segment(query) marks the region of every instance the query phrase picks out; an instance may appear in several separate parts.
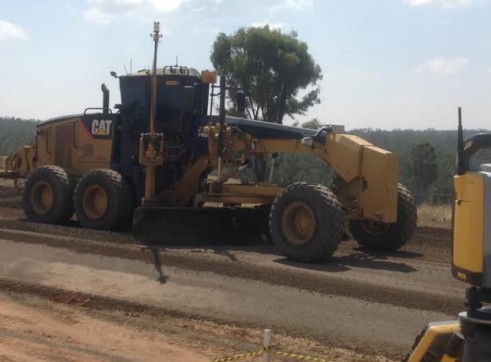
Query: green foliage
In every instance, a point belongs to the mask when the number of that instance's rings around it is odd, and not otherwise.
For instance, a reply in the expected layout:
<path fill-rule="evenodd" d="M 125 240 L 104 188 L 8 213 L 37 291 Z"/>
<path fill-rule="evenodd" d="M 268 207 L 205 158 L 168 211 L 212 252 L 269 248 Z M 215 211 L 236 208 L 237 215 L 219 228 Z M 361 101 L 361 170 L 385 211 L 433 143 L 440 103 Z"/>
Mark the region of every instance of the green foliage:
<path fill-rule="evenodd" d="M 436 179 L 438 175 L 438 169 L 437 158 L 434 147 L 428 142 L 422 142 L 414 145 L 411 150 L 410 169 L 415 187 L 415 191 L 426 193 L 429 187 Z"/>
<path fill-rule="evenodd" d="M 230 85 L 243 89 L 246 96 L 246 112 L 249 118 L 277 123 L 282 123 L 285 115 L 292 116 L 296 114 L 304 114 L 311 105 L 320 103 L 319 96 L 320 89 L 316 83 L 322 79 L 321 68 L 314 61 L 308 50 L 307 44 L 298 40 L 295 31 L 285 35 L 280 31 L 266 27 L 257 27 L 242 28 L 232 35 L 221 33 L 217 36 L 212 49 L 211 60 L 213 65 L 221 74 L 226 76 Z M 298 91 L 314 87 L 299 99 Z"/>
<path fill-rule="evenodd" d="M 329 166 L 318 158 L 312 155 L 302 154 L 281 154 L 276 162 L 274 176 L 272 181 L 276 184 L 285 186 L 294 182 L 304 181 L 308 183 L 329 185 L 332 183 L 333 173 Z"/>
<path fill-rule="evenodd" d="M 305 128 L 317 130 L 321 128 L 322 127 L 322 123 L 316 118 L 315 118 L 301 124 L 302 129 L 303 128 Z"/>
<path fill-rule="evenodd" d="M 23 145 L 29 145 L 33 142 L 34 138 L 35 126 L 38 121 L 30 119 L 28 120 L 10 117 L 0 117 L 0 155 L 6 155 L 17 152 Z"/>

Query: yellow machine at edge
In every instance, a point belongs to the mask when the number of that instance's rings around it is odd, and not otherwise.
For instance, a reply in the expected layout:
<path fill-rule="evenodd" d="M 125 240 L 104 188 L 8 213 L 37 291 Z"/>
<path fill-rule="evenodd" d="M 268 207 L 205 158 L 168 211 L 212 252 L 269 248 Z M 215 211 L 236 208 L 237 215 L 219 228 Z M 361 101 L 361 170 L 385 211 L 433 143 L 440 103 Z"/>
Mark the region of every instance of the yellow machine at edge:
<path fill-rule="evenodd" d="M 460 107 L 459 109 L 458 145 L 456 174 L 454 178 L 455 196 L 453 208 L 453 232 L 452 275 L 457 279 L 470 285 L 466 292 L 466 311 L 459 313 L 458 320 L 445 322 L 430 323 L 421 333 L 416 340 L 411 351 L 405 358 L 405 362 L 433 361 L 450 362 L 480 362 L 491 361 L 491 307 L 487 306 L 491 303 L 491 152 L 491 133 L 484 133 L 473 136 L 464 142 Z"/>

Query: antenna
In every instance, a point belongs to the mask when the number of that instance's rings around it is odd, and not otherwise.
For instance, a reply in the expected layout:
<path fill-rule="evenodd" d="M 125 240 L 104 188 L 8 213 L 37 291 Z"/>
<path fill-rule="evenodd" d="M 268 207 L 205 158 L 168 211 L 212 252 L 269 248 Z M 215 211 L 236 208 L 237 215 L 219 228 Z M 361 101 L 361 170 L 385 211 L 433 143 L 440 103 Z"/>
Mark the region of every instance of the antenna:
<path fill-rule="evenodd" d="M 125 64 L 123 64 L 125 71 L 126 75 L 128 75 L 128 71 Z"/>
<path fill-rule="evenodd" d="M 176 62 L 175 66 L 178 67 L 178 55 L 176 55 Z"/>
<path fill-rule="evenodd" d="M 159 40 L 163 37 L 160 33 L 160 22 L 154 22 L 154 32 L 150 36 L 154 42 L 154 54 L 152 70 L 152 74 L 151 101 L 150 128 L 149 126 L 150 133 L 155 133 L 155 127 L 156 105 L 157 81 L 157 52 Z"/>
<path fill-rule="evenodd" d="M 458 130 L 457 151 L 457 162 L 456 169 L 457 167 L 456 174 L 461 175 L 465 174 L 464 159 L 464 144 L 463 137 L 462 118 L 461 107 L 459 107 L 458 110 Z"/>

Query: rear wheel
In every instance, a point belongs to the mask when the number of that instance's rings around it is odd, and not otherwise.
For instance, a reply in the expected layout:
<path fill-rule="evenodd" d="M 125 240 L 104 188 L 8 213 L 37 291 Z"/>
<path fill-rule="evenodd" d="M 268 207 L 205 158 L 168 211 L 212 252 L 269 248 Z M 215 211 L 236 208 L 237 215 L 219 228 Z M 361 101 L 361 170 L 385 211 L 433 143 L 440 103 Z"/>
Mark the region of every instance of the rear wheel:
<path fill-rule="evenodd" d="M 416 227 L 417 219 L 417 209 L 414 199 L 410 193 L 403 185 L 398 184 L 398 200 L 397 221 L 394 223 L 386 223 L 369 220 L 351 220 L 349 223 L 349 229 L 353 237 L 360 245 L 369 249 L 385 251 L 390 251 L 397 250 L 408 242 L 412 236 Z"/>
<path fill-rule="evenodd" d="M 337 248 L 341 239 L 343 231 L 343 213 L 339 202 L 334 194 L 327 187 L 320 185 L 310 185 L 302 182 L 289 185 L 276 199 L 271 209 L 270 218 L 270 231 L 273 244 L 290 259 L 303 262 L 317 262 L 327 260 Z"/>
<path fill-rule="evenodd" d="M 28 220 L 41 223 L 54 224 L 63 223 L 69 220 L 73 214 L 72 199 L 72 192 L 73 188 L 68 175 L 65 170 L 57 166 L 42 166 L 34 169 L 27 179 L 23 191 L 23 207 Z"/>
<path fill-rule="evenodd" d="M 107 169 L 95 169 L 85 174 L 78 182 L 75 190 L 74 199 L 74 205 L 75 213 L 81 225 L 87 228 L 105 230 L 119 230 L 131 227 L 132 216 L 134 205 L 134 200 L 130 185 L 121 174 L 113 170 Z"/>

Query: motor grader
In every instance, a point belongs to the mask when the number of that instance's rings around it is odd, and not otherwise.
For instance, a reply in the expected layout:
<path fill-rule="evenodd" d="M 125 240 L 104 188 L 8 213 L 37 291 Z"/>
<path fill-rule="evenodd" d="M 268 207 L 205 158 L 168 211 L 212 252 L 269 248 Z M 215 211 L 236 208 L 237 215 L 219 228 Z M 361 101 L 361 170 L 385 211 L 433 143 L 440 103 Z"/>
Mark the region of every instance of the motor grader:
<path fill-rule="evenodd" d="M 338 126 L 324 126 L 319 131 L 227 116 L 225 109 L 225 96 L 228 89 L 224 76 L 216 87 L 217 73 L 180 66 L 157 67 L 157 46 L 160 36 L 157 22 L 153 35 L 155 49 L 152 69 L 118 76 L 122 102 L 111 109 L 109 105 L 109 92 L 104 83 L 102 108 L 88 108 L 81 114 L 53 118 L 37 125 L 34 145 L 25 147 L 7 160 L 7 166 L 0 176 L 26 179 L 23 191 L 23 205 L 27 219 L 35 222 L 56 224 L 63 223 L 75 216 L 82 228 L 117 230 L 125 229 L 158 211 L 207 210 L 209 214 L 245 209 L 262 216 L 264 224 L 268 225 L 271 240 L 289 259 L 306 262 L 327 260 L 337 248 L 346 230 L 364 247 L 380 250 L 394 250 L 403 246 L 411 237 L 416 225 L 416 209 L 413 198 L 405 187 L 398 183 L 399 167 L 398 155 L 382 149 L 356 136 L 347 134 Z M 302 153 L 319 157 L 336 173 L 333 185 L 314 185 L 301 182 L 281 187 L 272 183 L 275 156 L 284 153 Z M 254 158 L 270 165 L 269 177 L 259 182 L 234 183 L 240 170 L 249 167 Z M 219 113 L 214 116 L 209 105 L 215 86 L 219 91 Z M 244 108 L 244 97 L 235 89 L 238 111 Z"/>

